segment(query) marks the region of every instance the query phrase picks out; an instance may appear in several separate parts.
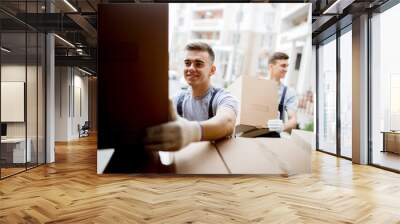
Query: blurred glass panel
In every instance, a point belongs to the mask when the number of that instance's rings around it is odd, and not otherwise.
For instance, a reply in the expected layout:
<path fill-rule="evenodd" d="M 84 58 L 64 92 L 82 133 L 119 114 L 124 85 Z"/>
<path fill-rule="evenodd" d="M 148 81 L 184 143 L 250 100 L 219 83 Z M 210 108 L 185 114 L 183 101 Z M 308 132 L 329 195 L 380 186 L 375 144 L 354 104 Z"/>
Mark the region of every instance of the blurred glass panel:
<path fill-rule="evenodd" d="M 341 67 L 340 90 L 340 109 L 341 131 L 341 155 L 350 158 L 352 157 L 352 32 L 350 31 L 340 37 L 340 59 Z"/>
<path fill-rule="evenodd" d="M 37 89 L 38 81 L 38 34 L 35 32 L 27 32 L 27 75 L 26 86 L 27 92 L 26 97 L 27 97 L 26 101 L 27 107 L 26 106 L 27 116 L 27 136 L 28 150 L 30 147 L 30 157 L 27 164 L 28 168 L 32 167 L 37 165 L 38 155 L 38 146 L 37 139 L 38 125 L 37 121 L 38 115 L 38 87 Z"/>
<path fill-rule="evenodd" d="M 38 152 L 38 163 L 41 164 L 45 163 L 45 65 L 46 55 L 45 48 L 46 40 L 44 34 L 40 33 L 38 36 L 38 74 L 37 78 L 38 86 L 37 85 L 38 91 L 38 106 L 37 104 L 38 110 L 38 138 L 37 142 Z"/>
<path fill-rule="evenodd" d="M 25 101 L 26 79 L 27 70 L 26 61 L 26 27 L 23 22 L 19 21 L 16 17 L 17 13 L 24 12 L 26 8 L 25 1 L 1 1 L 0 7 L 4 10 L 0 12 L 1 26 L 0 30 L 1 34 L 1 88 L 1 121 L 3 126 L 3 130 L 1 144 L 1 178 L 26 170 L 26 162 L 30 152 L 31 151 L 27 151 L 26 136 Z"/>
<path fill-rule="evenodd" d="M 336 38 L 328 43 L 319 47 L 319 69 L 318 73 L 319 77 L 319 90 L 318 94 L 319 104 L 318 108 L 319 112 L 319 119 L 318 123 L 319 131 L 319 149 L 328 152 L 336 154 L 336 85 Z"/>
<path fill-rule="evenodd" d="M 26 130 L 25 107 L 24 97 L 25 97 L 27 67 L 26 64 L 26 33 L 3 33 L 1 35 L 1 98 L 1 120 L 3 125 L 6 124 L 6 133 L 2 133 L 1 148 L 1 171 L 2 177 L 8 176 L 21 171 L 25 170 L 26 162 L 30 160 L 30 150 L 26 151 Z"/>

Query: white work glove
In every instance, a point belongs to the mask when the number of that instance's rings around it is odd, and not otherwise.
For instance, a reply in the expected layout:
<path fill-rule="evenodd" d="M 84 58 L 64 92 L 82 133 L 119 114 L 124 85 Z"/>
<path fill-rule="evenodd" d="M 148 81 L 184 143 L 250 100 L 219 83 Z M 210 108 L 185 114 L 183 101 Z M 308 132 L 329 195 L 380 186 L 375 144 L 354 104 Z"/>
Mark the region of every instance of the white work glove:
<path fill-rule="evenodd" d="M 176 151 L 184 147 L 192 142 L 196 142 L 201 140 L 202 135 L 202 131 L 199 122 L 195 121 L 189 121 L 183 118 L 179 117 L 176 120 L 176 112 L 170 101 L 170 117 L 174 120 L 163 124 L 147 128 L 146 133 L 145 142 L 145 146 L 148 150 L 161 151 Z"/>
<path fill-rule="evenodd" d="M 284 125 L 282 120 L 278 119 L 274 119 L 272 120 L 268 120 L 267 125 L 267 129 L 268 127 L 269 131 L 274 131 L 280 133 L 283 131 Z"/>

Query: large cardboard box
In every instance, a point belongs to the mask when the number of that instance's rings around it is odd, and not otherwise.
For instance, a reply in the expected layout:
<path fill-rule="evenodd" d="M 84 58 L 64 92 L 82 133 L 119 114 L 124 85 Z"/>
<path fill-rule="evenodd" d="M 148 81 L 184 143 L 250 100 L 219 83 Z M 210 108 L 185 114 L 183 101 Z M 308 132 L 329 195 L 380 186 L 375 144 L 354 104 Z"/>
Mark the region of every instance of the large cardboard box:
<path fill-rule="evenodd" d="M 271 119 L 276 119 L 278 115 L 278 83 L 274 81 L 250 76 L 241 76 L 227 89 L 240 101 L 239 112 L 236 123 L 236 132 L 245 132 L 255 128 L 266 128 L 267 121 Z"/>
<path fill-rule="evenodd" d="M 217 142 L 202 142 L 192 143 L 180 150 L 173 153 L 174 157 L 174 163 L 169 166 L 163 173 L 188 174 L 255 174 L 280 175 L 287 176 L 296 174 L 311 173 L 311 145 L 299 137 L 293 135 L 286 138 L 242 138 L 240 137 L 221 140 Z M 112 151 L 108 150 L 98 150 L 98 164 L 102 164 L 105 167 L 111 157 Z M 98 166 L 98 173 L 103 173 L 104 168 Z"/>
<path fill-rule="evenodd" d="M 182 149 L 174 153 L 175 159 L 174 165 L 175 167 L 175 173 L 180 174 L 256 174 L 279 175 L 289 176 L 296 174 L 311 173 L 311 145 L 297 136 L 289 136 L 286 138 L 244 138 L 238 137 L 221 140 L 214 143 L 206 142 L 193 143 Z"/>

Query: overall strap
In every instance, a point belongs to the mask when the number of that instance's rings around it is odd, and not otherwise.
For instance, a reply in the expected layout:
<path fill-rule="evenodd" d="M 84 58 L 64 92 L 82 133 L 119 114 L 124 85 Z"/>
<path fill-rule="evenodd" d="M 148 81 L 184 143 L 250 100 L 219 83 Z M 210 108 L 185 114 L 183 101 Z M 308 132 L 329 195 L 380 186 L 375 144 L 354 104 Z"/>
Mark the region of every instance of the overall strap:
<path fill-rule="evenodd" d="M 209 113 L 208 119 L 209 119 L 213 117 L 214 117 L 213 109 L 212 104 L 213 106 L 213 101 L 215 97 L 215 95 L 221 90 L 218 88 L 214 88 L 212 92 L 211 98 L 209 104 L 209 110 L 208 115 Z"/>
<path fill-rule="evenodd" d="M 280 120 L 283 120 L 284 116 L 284 101 L 287 90 L 287 86 L 284 86 L 284 87 L 281 98 L 278 109 L 280 113 Z"/>
<path fill-rule="evenodd" d="M 177 103 L 177 112 L 179 116 L 183 117 L 183 111 L 182 107 L 183 103 L 185 96 L 184 98 L 185 94 L 183 93 L 179 95 Z"/>

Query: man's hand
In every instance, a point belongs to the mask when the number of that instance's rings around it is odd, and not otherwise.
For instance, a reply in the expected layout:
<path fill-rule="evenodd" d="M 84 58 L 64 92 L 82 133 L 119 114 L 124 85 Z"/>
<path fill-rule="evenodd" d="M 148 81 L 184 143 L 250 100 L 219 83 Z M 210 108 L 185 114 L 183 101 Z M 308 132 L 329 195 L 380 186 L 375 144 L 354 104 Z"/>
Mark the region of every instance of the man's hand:
<path fill-rule="evenodd" d="M 146 132 L 145 143 L 145 147 L 150 150 L 159 151 L 176 151 L 184 147 L 192 142 L 200 141 L 202 136 L 202 131 L 199 122 L 193 121 L 189 121 L 183 118 L 179 117 L 176 119 L 176 115 L 175 110 L 170 101 L 170 118 L 175 120 L 163 124 L 147 128 Z"/>
<path fill-rule="evenodd" d="M 274 131 L 279 133 L 283 131 L 284 127 L 283 121 L 279 119 L 275 119 L 273 120 L 268 120 L 267 124 L 267 128 L 271 131 Z"/>

